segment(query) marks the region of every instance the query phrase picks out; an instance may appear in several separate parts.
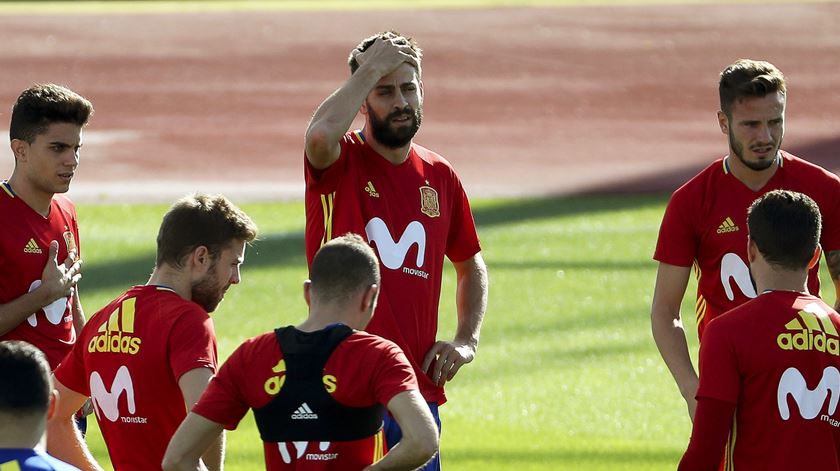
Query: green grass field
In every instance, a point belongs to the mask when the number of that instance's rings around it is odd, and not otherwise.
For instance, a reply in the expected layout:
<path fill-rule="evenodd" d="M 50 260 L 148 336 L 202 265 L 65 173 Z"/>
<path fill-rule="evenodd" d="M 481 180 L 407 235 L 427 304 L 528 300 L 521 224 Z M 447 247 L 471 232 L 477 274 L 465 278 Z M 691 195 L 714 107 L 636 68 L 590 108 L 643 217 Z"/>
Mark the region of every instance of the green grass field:
<path fill-rule="evenodd" d="M 441 409 L 443 423 L 442 454 L 445 468 L 460 470 L 639 470 L 674 469 L 688 439 L 690 425 L 681 399 L 658 355 L 649 332 L 649 308 L 656 265 L 650 260 L 666 198 L 651 196 L 600 196 L 559 199 L 489 200 L 475 202 L 474 210 L 491 279 L 490 301 L 476 362 L 465 367 L 448 389 L 450 402 Z M 247 251 L 242 284 L 231 289 L 215 316 L 221 358 L 226 358 L 240 341 L 278 326 L 298 322 L 306 315 L 300 287 L 306 273 L 302 234 L 304 221 L 302 203 L 244 204 L 244 208 L 260 226 L 263 239 Z M 165 205 L 80 206 L 85 268 L 80 292 L 88 315 L 132 284 L 144 284 L 153 266 L 154 240 Z M 262 469 L 262 451 L 258 435 L 250 417 L 228 437 L 227 470 Z M 451 337 L 454 327 L 454 271 L 446 270 L 441 303 L 441 337 Z M 94 424 L 88 438 L 97 457 L 105 461 L 108 457 Z M 690 298 L 683 305 L 693 331 Z"/>

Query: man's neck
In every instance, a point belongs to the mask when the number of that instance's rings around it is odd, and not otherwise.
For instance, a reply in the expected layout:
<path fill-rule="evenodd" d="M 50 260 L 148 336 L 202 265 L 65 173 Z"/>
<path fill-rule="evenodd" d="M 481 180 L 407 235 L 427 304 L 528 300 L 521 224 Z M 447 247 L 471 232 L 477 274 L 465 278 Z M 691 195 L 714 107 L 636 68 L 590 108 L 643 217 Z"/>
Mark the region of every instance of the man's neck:
<path fill-rule="evenodd" d="M 368 130 L 366 127 L 363 131 L 366 141 L 371 148 L 387 160 L 394 165 L 399 165 L 407 160 L 411 146 L 411 142 L 404 146 L 399 148 L 394 148 L 388 147 L 378 142 Z"/>
<path fill-rule="evenodd" d="M 45 445 L 45 439 L 44 431 L 46 424 L 45 419 L 41 419 L 40 423 L 27 420 L 24 423 L 19 420 L 14 420 L 6 414 L 0 413 L 0 448 L 7 449 L 29 449 L 34 448 L 40 445 Z"/>
<path fill-rule="evenodd" d="M 763 170 L 755 170 L 746 166 L 734 153 L 730 152 L 727 161 L 730 170 L 735 178 L 742 182 L 742 183 L 753 191 L 758 191 L 765 186 L 774 175 L 778 169 L 778 158 L 767 168 Z"/>
<path fill-rule="evenodd" d="M 45 217 L 49 216 L 52 200 L 54 193 L 47 193 L 37 190 L 30 184 L 23 179 L 18 177 L 14 172 L 8 180 L 8 184 L 17 198 L 18 198 L 29 206 L 35 211 Z"/>
<path fill-rule="evenodd" d="M 758 292 L 771 291 L 807 292 L 807 271 L 770 270 L 760 275 L 756 274 L 754 275 Z"/>
<path fill-rule="evenodd" d="M 192 300 L 192 288 L 189 278 L 184 271 L 164 264 L 162 267 L 155 267 L 151 276 L 146 285 L 155 285 L 170 288 L 183 298 L 188 300 Z"/>

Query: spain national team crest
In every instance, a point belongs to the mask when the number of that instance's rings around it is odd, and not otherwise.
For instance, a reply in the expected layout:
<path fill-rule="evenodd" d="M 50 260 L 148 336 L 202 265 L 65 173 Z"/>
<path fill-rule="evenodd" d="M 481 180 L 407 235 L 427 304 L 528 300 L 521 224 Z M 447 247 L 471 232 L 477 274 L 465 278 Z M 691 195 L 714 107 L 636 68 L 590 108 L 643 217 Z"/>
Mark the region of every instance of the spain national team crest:
<path fill-rule="evenodd" d="M 73 234 L 69 231 L 64 231 L 63 235 L 68 253 L 71 251 L 77 251 L 75 240 Z"/>
<path fill-rule="evenodd" d="M 436 190 L 429 186 L 421 186 L 419 189 L 421 197 L 421 212 L 430 217 L 440 217 L 440 212 L 438 194 Z"/>

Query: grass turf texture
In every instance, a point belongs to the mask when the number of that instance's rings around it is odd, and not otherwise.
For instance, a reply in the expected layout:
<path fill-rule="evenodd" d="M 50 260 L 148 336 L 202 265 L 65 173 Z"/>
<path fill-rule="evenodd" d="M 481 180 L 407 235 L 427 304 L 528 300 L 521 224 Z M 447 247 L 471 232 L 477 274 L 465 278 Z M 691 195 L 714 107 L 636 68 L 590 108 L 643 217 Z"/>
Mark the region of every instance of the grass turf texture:
<path fill-rule="evenodd" d="M 444 467 L 459 470 L 673 470 L 688 440 L 690 426 L 683 402 L 657 352 L 649 331 L 649 309 L 656 265 L 650 260 L 666 198 L 655 196 L 600 196 L 556 199 L 484 200 L 473 204 L 491 280 L 490 300 L 477 359 L 463 369 L 447 389 L 450 402 L 441 409 L 443 424 L 442 449 Z M 302 203 L 244 204 L 244 208 L 260 226 L 263 239 L 247 250 L 242 284 L 231 288 L 214 317 L 221 358 L 226 358 L 242 340 L 279 326 L 300 322 L 306 314 L 300 286 L 306 274 L 302 232 L 304 223 Z M 81 290 L 84 305 L 89 315 L 132 284 L 144 283 L 154 264 L 154 240 L 165 206 L 157 205 L 79 206 L 85 267 Z M 228 434 L 226 470 L 263 470 L 261 444 L 250 414 L 237 431 Z M 441 302 L 441 337 L 449 338 L 454 331 L 454 272 L 447 263 Z M 694 354 L 697 350 L 692 296 L 685 297 L 683 312 Z M 107 454 L 92 416 L 89 441 L 97 458 L 107 464 Z M 688 291 L 696 289 L 692 279 Z"/>

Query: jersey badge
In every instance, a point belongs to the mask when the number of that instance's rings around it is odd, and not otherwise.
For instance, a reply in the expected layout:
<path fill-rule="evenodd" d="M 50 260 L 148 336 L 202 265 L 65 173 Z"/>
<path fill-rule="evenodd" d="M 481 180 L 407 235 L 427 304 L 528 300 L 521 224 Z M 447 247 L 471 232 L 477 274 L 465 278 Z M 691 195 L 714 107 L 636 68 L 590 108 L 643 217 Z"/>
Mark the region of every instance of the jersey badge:
<path fill-rule="evenodd" d="M 420 193 L 421 207 L 421 212 L 432 218 L 440 216 L 440 212 L 438 194 L 436 190 L 428 185 L 428 180 L 425 186 L 421 186 L 419 189 Z"/>
<path fill-rule="evenodd" d="M 368 181 L 366 186 L 365 188 L 365 192 L 371 197 L 375 198 L 379 198 L 379 194 L 376 190 L 374 186 L 371 181 Z"/>
<path fill-rule="evenodd" d="M 37 254 L 42 254 L 43 252 L 34 239 L 35 238 L 30 238 L 23 249 L 24 253 Z"/>
<path fill-rule="evenodd" d="M 734 223 L 730 217 L 727 217 L 719 226 L 717 230 L 717 234 L 724 234 L 726 233 L 737 232 L 740 228 Z"/>

